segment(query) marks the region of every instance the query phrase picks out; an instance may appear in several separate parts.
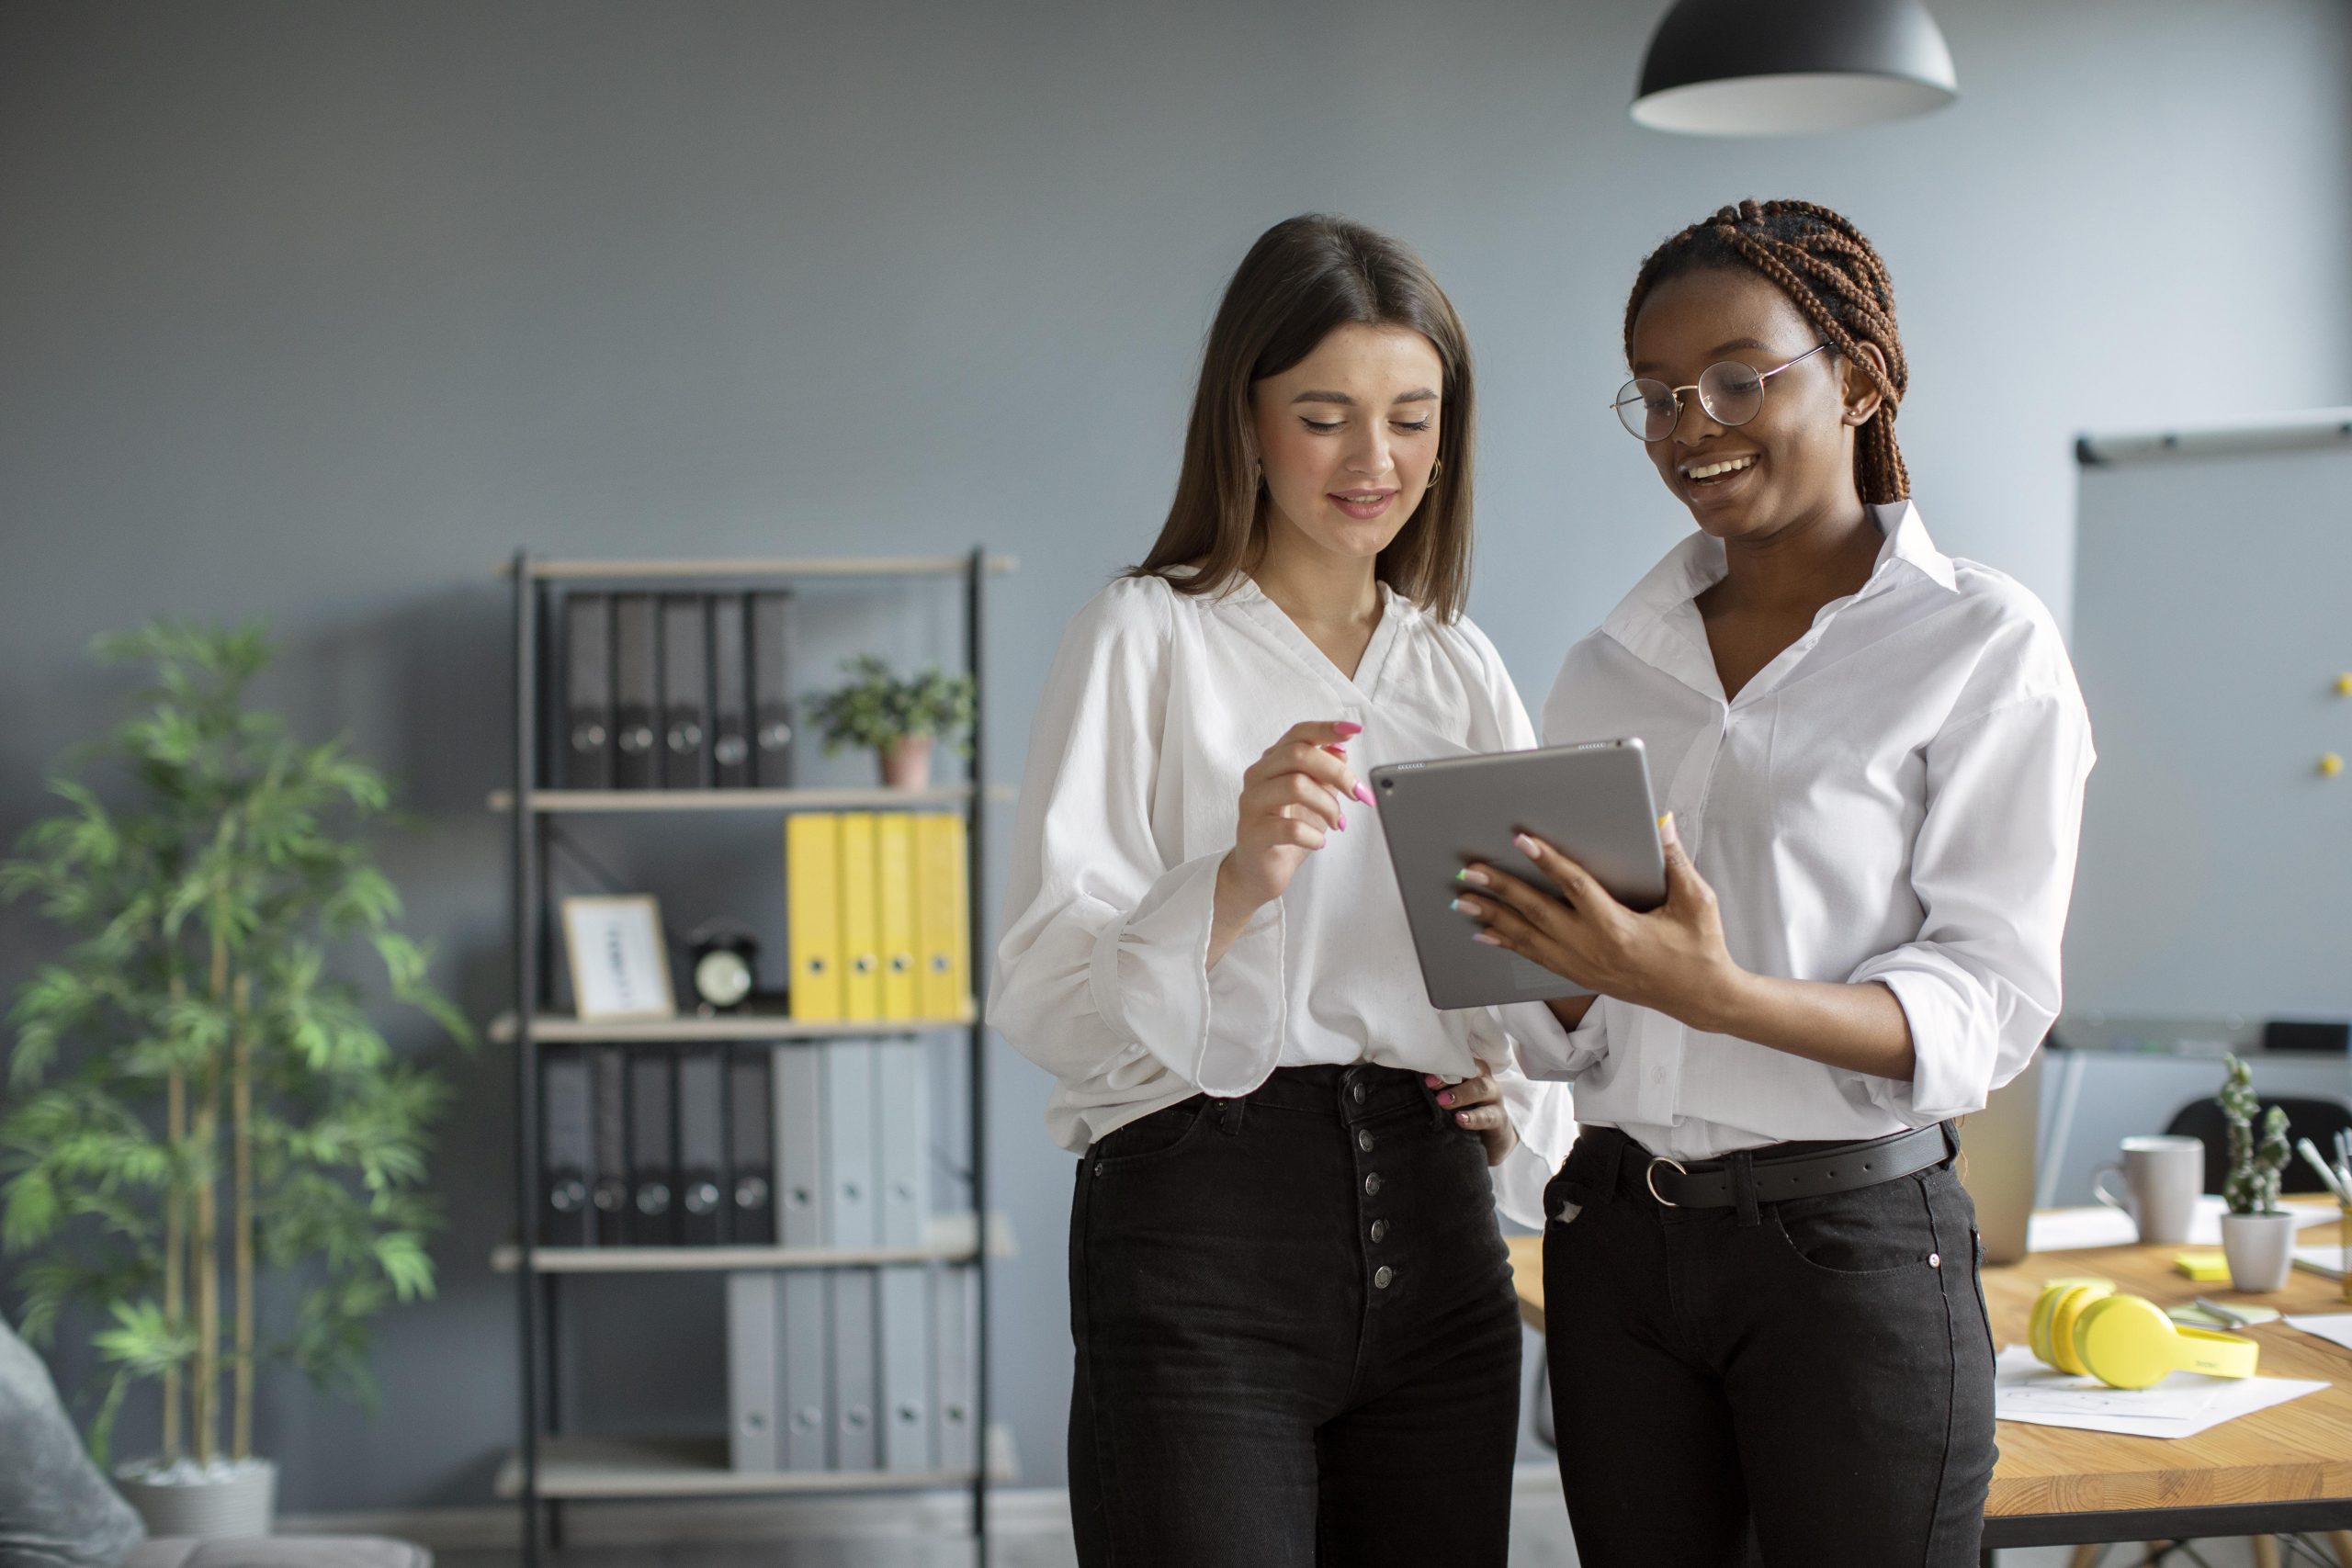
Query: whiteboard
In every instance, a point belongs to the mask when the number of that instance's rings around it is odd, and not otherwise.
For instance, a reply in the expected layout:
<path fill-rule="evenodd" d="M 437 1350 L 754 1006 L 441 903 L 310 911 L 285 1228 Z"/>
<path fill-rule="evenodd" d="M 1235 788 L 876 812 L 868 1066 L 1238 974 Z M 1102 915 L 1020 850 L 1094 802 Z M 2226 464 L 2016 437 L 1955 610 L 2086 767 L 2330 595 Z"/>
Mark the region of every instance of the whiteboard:
<path fill-rule="evenodd" d="M 2324 752 L 2352 758 L 2352 700 L 2334 689 L 2352 665 L 2352 411 L 2328 411 L 2264 426 L 2135 437 L 2086 437 L 2081 449 L 2073 649 L 2099 755 L 2087 789 L 2080 869 L 2064 953 L 2068 1011 L 2167 1016 L 2352 1017 L 2352 769 L 2328 779 L 2318 765 Z"/>

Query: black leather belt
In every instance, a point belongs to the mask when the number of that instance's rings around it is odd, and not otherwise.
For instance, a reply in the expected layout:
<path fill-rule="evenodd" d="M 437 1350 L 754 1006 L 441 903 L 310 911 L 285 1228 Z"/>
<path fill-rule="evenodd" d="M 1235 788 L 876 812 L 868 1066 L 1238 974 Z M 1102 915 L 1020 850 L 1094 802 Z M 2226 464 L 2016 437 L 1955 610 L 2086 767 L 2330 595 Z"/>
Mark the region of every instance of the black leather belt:
<path fill-rule="evenodd" d="M 1937 1125 L 1799 1156 L 1754 1158 L 1751 1167 L 1755 1199 L 1760 1202 L 1849 1191 L 1904 1177 L 1940 1163 L 1954 1151 L 1944 1124 Z M 1716 1159 L 1690 1166 L 1658 1155 L 1650 1160 L 1645 1177 L 1650 1195 L 1662 1204 L 1674 1207 L 1724 1207 L 1738 1201 L 1729 1163 Z"/>

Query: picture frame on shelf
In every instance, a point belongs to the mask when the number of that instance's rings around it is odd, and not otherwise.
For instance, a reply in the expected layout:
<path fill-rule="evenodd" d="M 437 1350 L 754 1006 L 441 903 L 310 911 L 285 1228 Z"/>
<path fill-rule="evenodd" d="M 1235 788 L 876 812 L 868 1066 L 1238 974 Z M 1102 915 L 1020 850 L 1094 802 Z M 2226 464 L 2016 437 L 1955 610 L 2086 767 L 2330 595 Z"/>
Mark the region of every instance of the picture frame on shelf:
<path fill-rule="evenodd" d="M 561 901 L 561 916 L 576 1015 L 582 1021 L 621 1021 L 673 1018 L 677 1012 L 658 899 L 650 895 L 566 897 Z"/>

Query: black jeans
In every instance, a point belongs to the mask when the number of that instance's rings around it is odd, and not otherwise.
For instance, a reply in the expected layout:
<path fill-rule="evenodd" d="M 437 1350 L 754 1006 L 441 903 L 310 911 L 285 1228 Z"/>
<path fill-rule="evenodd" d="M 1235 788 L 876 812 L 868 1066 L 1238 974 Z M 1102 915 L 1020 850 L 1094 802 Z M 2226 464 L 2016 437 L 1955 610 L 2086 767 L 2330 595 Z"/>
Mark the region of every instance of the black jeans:
<path fill-rule="evenodd" d="M 1375 1568 L 1382 1564 L 1502 1568 L 1518 1424 L 1521 1329 L 1482 1145 L 1436 1107 L 1418 1074 L 1362 1066 L 1283 1069 L 1242 1100 L 1192 1099 L 1117 1130 L 1080 1159 L 1072 1219 L 1069 1271 L 1076 1364 L 1069 1446 L 1078 1560 L 1090 1568 Z"/>
<path fill-rule="evenodd" d="M 1645 1184 L 1649 1153 L 1614 1129 L 1590 1127 L 1547 1189 L 1544 1258 L 1548 1354 L 1564 1492 L 1583 1568 L 1717 1568 L 1745 1561 L 1748 1532 L 1768 1568 L 1974 1568 L 1994 1459 L 1993 1348 L 1983 1303 L 1973 1205 L 1948 1160 L 1917 1174 L 1850 1192 L 1734 1208 L 1661 1206 Z"/>

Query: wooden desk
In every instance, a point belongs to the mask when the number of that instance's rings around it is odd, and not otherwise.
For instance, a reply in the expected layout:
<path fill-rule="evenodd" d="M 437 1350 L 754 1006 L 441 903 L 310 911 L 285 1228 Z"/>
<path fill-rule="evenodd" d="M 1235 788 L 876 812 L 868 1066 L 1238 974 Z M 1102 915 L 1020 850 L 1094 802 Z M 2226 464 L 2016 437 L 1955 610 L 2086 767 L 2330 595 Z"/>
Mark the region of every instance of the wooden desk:
<path fill-rule="evenodd" d="M 1999 1457 L 1986 1505 L 1985 1548 L 2352 1530 L 2352 1352 L 2279 1323 L 2254 1327 L 2263 1374 L 2328 1381 L 2333 1387 L 2182 1439 L 2154 1439 L 2007 1422 L 1998 1425 Z M 2337 1282 L 2298 1269 L 2280 1293 L 2241 1298 L 2215 1285 L 2198 1286 L 2171 1269 L 2169 1258 L 2182 1248 L 2134 1247 L 2033 1255 L 2025 1263 L 1984 1270 L 1985 1296 L 1996 1346 L 2022 1342 L 2033 1298 L 2048 1277 L 2094 1274 L 2169 1307 L 2204 1293 L 2220 1302 L 2252 1301 L 2296 1314 L 2347 1311 Z M 1508 1237 L 1524 1320 L 1540 1331 L 1544 1326 L 1540 1236 Z M 2304 1230 L 2306 1245 L 2333 1238 L 2335 1226 Z"/>

